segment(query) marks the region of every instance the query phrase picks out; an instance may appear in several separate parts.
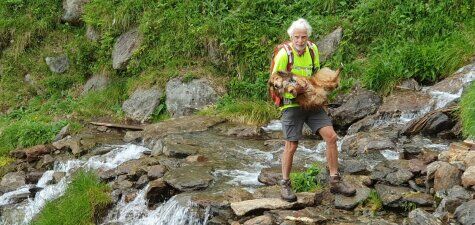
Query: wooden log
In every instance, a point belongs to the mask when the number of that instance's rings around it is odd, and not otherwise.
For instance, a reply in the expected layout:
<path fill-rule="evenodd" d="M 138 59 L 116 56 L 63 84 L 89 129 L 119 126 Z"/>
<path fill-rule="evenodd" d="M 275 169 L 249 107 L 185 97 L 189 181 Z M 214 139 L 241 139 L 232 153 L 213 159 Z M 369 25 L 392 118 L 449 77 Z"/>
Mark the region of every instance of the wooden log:
<path fill-rule="evenodd" d="M 129 125 L 117 124 L 109 123 L 95 122 L 91 122 L 89 123 L 98 126 L 104 126 L 114 128 L 119 128 L 131 130 L 143 130 L 143 127 L 139 126 Z"/>

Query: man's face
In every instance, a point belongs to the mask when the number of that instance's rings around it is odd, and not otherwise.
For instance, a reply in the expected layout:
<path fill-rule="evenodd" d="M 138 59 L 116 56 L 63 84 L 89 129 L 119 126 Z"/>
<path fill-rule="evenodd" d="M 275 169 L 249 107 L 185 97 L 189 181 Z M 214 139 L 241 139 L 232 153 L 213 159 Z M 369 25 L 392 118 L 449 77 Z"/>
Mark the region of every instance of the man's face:
<path fill-rule="evenodd" d="M 307 30 L 302 28 L 300 29 L 295 29 L 292 36 L 291 40 L 293 44 L 293 45 L 296 49 L 297 50 L 301 51 L 301 50 L 305 49 L 306 45 L 307 45 L 308 37 Z"/>

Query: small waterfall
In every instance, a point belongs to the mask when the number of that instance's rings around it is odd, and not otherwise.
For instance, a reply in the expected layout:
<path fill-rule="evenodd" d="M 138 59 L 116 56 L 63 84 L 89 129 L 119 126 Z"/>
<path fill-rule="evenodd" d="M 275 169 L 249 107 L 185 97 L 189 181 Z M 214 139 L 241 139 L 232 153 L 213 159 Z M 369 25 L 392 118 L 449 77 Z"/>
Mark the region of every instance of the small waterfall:
<path fill-rule="evenodd" d="M 140 158 L 143 152 L 149 150 L 143 147 L 131 144 L 120 146 L 114 146 L 113 150 L 103 155 L 91 157 L 87 161 L 75 159 L 64 162 L 56 162 L 53 170 L 46 171 L 39 180 L 36 185 L 36 187 L 44 188 L 42 190 L 36 193 L 34 199 L 27 199 L 25 204 L 19 206 L 20 208 L 25 214 L 23 218 L 13 218 L 14 222 L 9 224 L 14 225 L 18 225 L 29 224 L 32 219 L 39 213 L 46 203 L 63 195 L 71 179 L 71 174 L 79 168 L 92 169 L 110 169 L 115 168 L 125 161 L 127 161 Z M 25 192 L 29 193 L 29 186 L 25 186 L 17 190 L 3 194 L 0 198 L 0 207 L 2 203 L 7 204 L 11 203 L 11 198 Z M 52 180 L 54 172 L 65 172 L 66 174 L 57 184 L 47 184 Z M 1 222 L 5 223 L 5 215 L 2 215 Z M 10 217 L 8 221 L 13 220 Z"/>
<path fill-rule="evenodd" d="M 210 211 L 209 206 L 205 211 L 204 216 L 200 217 L 195 210 L 197 206 L 192 203 L 189 196 L 181 195 L 176 195 L 160 205 L 155 210 L 149 210 L 147 206 L 147 201 L 145 197 L 148 186 L 139 191 L 134 200 L 128 203 L 125 203 L 124 196 L 121 200 L 110 212 L 105 221 L 104 225 L 117 223 L 125 225 L 203 225 L 207 223 Z"/>

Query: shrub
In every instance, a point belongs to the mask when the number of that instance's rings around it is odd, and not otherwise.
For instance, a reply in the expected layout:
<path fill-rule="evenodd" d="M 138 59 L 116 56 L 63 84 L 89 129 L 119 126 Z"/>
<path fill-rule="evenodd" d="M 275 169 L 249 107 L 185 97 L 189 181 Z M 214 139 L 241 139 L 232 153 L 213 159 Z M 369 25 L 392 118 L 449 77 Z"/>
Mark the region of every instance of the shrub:
<path fill-rule="evenodd" d="M 321 169 L 317 163 L 313 163 L 305 172 L 295 173 L 291 173 L 290 176 L 291 181 L 292 185 L 292 189 L 296 192 L 311 192 L 318 188 L 320 184 L 315 183 L 315 177 L 319 174 Z"/>

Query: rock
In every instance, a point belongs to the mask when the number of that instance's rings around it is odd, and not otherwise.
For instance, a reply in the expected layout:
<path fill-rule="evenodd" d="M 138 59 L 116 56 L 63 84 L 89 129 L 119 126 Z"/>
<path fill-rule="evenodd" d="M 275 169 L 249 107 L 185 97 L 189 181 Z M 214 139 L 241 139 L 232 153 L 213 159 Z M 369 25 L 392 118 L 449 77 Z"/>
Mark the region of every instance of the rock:
<path fill-rule="evenodd" d="M 155 109 L 160 103 L 160 99 L 162 95 L 160 91 L 153 88 L 147 90 L 139 89 L 135 90 L 133 94 L 123 103 L 122 108 L 125 113 L 127 117 L 137 121 L 144 122 L 148 120 L 151 116 Z"/>
<path fill-rule="evenodd" d="M 42 177 L 44 172 L 36 171 L 32 172 L 31 172 L 26 175 L 25 180 L 27 184 L 36 184 L 41 177 Z"/>
<path fill-rule="evenodd" d="M 299 205 L 310 206 L 315 202 L 305 202 L 313 198 L 313 193 L 296 193 L 298 201 L 294 202 L 288 202 L 283 200 L 279 198 L 266 198 L 256 199 L 238 202 L 231 203 L 231 207 L 234 212 L 237 216 L 243 216 L 256 210 L 262 210 L 285 209 L 289 209 L 295 207 Z M 309 199 L 308 196 L 312 196 Z"/>
<path fill-rule="evenodd" d="M 126 194 L 125 193 L 124 199 L 125 203 L 128 203 L 132 201 L 136 198 L 137 194 L 136 192 L 131 192 Z"/>
<path fill-rule="evenodd" d="M 48 65 L 51 72 L 60 74 L 63 73 L 69 69 L 69 61 L 67 56 L 65 55 L 60 55 L 62 56 L 54 57 L 46 57 L 45 60 L 47 65 Z"/>
<path fill-rule="evenodd" d="M 200 148 L 196 146 L 181 144 L 168 144 L 164 146 L 163 151 L 164 155 L 165 155 L 169 157 L 180 158 L 185 158 L 192 155 L 196 155 L 199 151 Z"/>
<path fill-rule="evenodd" d="M 454 214 L 457 219 L 457 221 L 463 225 L 474 225 L 475 223 L 475 200 L 471 200 L 471 201 L 466 202 L 461 205 L 455 210 L 455 214 Z"/>
<path fill-rule="evenodd" d="M 65 177 L 66 176 L 66 172 L 56 171 L 53 173 L 53 177 L 52 182 L 55 184 L 59 183 L 61 179 Z"/>
<path fill-rule="evenodd" d="M 147 174 L 149 179 L 152 180 L 163 177 L 164 175 L 167 171 L 166 167 L 162 165 L 152 165 L 154 166 L 150 166 L 147 171 L 149 172 Z"/>
<path fill-rule="evenodd" d="M 440 216 L 445 215 L 443 214 L 447 212 L 450 213 L 454 213 L 457 207 L 461 205 L 463 203 L 471 199 L 472 199 L 472 197 L 470 193 L 459 185 L 453 187 L 447 191 L 447 196 L 444 197 L 439 204 L 436 210 L 435 209 L 435 214 L 436 216 Z"/>
<path fill-rule="evenodd" d="M 49 153 L 52 151 L 52 147 L 47 145 L 38 145 L 25 149 L 15 150 L 11 152 L 10 151 L 10 155 L 16 158 L 22 159 L 26 159 L 28 162 L 32 162 L 38 160 L 41 156 Z"/>
<path fill-rule="evenodd" d="M 38 162 L 36 165 L 36 168 L 40 170 L 49 170 L 53 169 L 54 164 L 55 160 L 52 156 L 48 154 L 49 155 L 44 155 Z"/>
<path fill-rule="evenodd" d="M 342 141 L 342 148 L 341 146 L 342 151 L 347 152 L 351 156 L 355 156 L 369 154 L 373 152 L 377 152 L 380 150 L 390 150 L 395 149 L 396 145 L 393 140 L 397 135 L 390 132 L 378 131 L 373 132 L 360 132 L 356 134 L 352 135 L 347 135 Z"/>
<path fill-rule="evenodd" d="M 117 174 L 120 175 L 127 175 L 127 179 L 132 180 L 136 180 L 141 176 L 147 173 L 147 164 L 145 164 L 143 159 L 133 159 L 135 160 L 130 160 L 123 163 L 117 167 Z"/>
<path fill-rule="evenodd" d="M 260 169 L 262 170 L 261 171 L 258 177 L 259 182 L 269 186 L 277 185 L 278 183 L 282 178 L 282 170 L 281 166 L 272 166 L 274 167 Z M 294 172 L 301 172 L 305 171 L 305 168 L 299 167 L 293 167 L 292 170 Z"/>
<path fill-rule="evenodd" d="M 26 185 L 25 173 L 21 171 L 22 172 L 11 172 L 4 175 L 0 182 L 0 192 L 3 193 L 9 192 L 17 189 L 22 186 Z"/>
<path fill-rule="evenodd" d="M 407 220 L 407 224 L 410 225 L 442 225 L 442 222 L 434 216 L 431 214 L 423 210 L 424 209 L 417 208 L 409 213 Z"/>
<path fill-rule="evenodd" d="M 235 136 L 239 138 L 256 138 L 260 137 L 263 133 L 263 131 L 260 127 L 252 126 L 248 126 L 242 125 L 240 126 L 231 128 L 227 131 L 226 135 L 231 136 Z"/>
<path fill-rule="evenodd" d="M 415 91 L 419 91 L 423 88 L 418 84 L 418 82 L 412 78 L 408 79 L 406 79 L 402 81 L 399 85 L 396 86 L 396 88 L 403 90 L 410 90 Z"/>
<path fill-rule="evenodd" d="M 367 199 L 371 191 L 371 189 L 366 187 L 357 187 L 356 190 L 356 195 L 351 197 L 347 197 L 339 194 L 335 196 L 335 203 L 334 201 L 335 208 L 348 210 L 352 210 L 362 202 Z"/>
<path fill-rule="evenodd" d="M 93 27 L 88 25 L 87 27 L 86 25 L 86 36 L 88 40 L 93 41 L 98 41 L 100 38 L 100 33 Z"/>
<path fill-rule="evenodd" d="M 403 196 L 409 193 L 411 193 L 411 189 L 404 187 L 398 187 L 390 186 L 382 184 L 377 184 L 376 183 L 375 188 L 379 196 L 380 196 L 384 206 L 395 207 L 401 207 L 401 200 Z"/>
<path fill-rule="evenodd" d="M 191 166 L 185 166 L 175 169 L 164 176 L 164 180 L 170 185 L 176 189 L 180 191 L 186 191 L 199 190 L 207 188 L 213 180 L 213 177 L 210 172 L 210 168 L 206 167 L 189 165 Z"/>
<path fill-rule="evenodd" d="M 249 192 L 241 188 L 236 187 L 228 190 L 224 193 L 224 197 L 230 202 L 239 202 L 253 199 L 253 195 Z"/>
<path fill-rule="evenodd" d="M 368 175 L 370 172 L 368 171 L 364 162 L 360 160 L 345 160 L 339 165 L 342 167 L 342 171 L 345 173 L 352 174 L 364 175 Z"/>
<path fill-rule="evenodd" d="M 243 225 L 273 225 L 273 222 L 271 217 L 266 215 L 261 215 L 263 216 L 259 216 L 246 221 Z"/>
<path fill-rule="evenodd" d="M 462 174 L 459 169 L 452 165 L 448 163 L 442 163 L 440 167 L 436 171 L 434 175 L 434 191 L 445 190 L 449 189 L 456 185 L 459 185 L 461 182 L 461 174 Z"/>
<path fill-rule="evenodd" d="M 218 94 L 207 80 L 203 79 L 194 79 L 188 83 L 184 83 L 180 78 L 176 78 L 169 81 L 166 86 L 166 103 L 168 112 L 170 113 L 172 117 L 177 117 L 181 116 L 190 115 L 196 111 L 201 109 L 216 102 L 218 98 Z"/>
<path fill-rule="evenodd" d="M 53 141 L 54 142 L 58 141 L 64 138 L 68 135 L 70 134 L 70 124 L 68 123 L 67 125 L 63 127 L 60 131 L 55 137 Z"/>
<path fill-rule="evenodd" d="M 176 191 L 167 184 L 163 179 L 160 178 L 149 182 L 149 185 L 146 192 L 146 199 L 148 199 L 148 203 L 150 207 L 151 206 L 157 203 L 159 203 L 163 202 L 167 200 L 174 195 Z"/>
<path fill-rule="evenodd" d="M 339 127 L 345 128 L 349 126 L 356 121 L 376 112 L 383 100 L 374 92 L 361 88 L 357 88 L 354 90 L 344 98 L 343 103 L 340 107 L 330 110 L 334 124 Z"/>
<path fill-rule="evenodd" d="M 80 24 L 82 20 L 82 15 L 84 11 L 84 8 L 85 4 L 89 2 L 91 0 L 63 0 L 63 6 L 64 12 L 61 18 L 62 21 L 67 22 L 73 24 Z"/>
<path fill-rule="evenodd" d="M 55 148 L 59 150 L 66 149 L 71 149 L 71 152 L 75 155 L 80 155 L 83 151 L 83 149 L 81 147 L 80 138 L 78 137 L 72 137 L 68 136 L 68 137 L 52 143 L 52 144 Z"/>
<path fill-rule="evenodd" d="M 435 135 L 441 132 L 442 131 L 451 129 L 453 127 L 454 123 L 447 115 L 441 112 L 438 112 L 431 116 L 428 120 L 426 124 L 422 129 L 422 133 L 426 135 Z"/>
<path fill-rule="evenodd" d="M 148 176 L 145 174 L 141 176 L 140 176 L 138 180 L 135 182 L 134 187 L 134 188 L 139 189 L 141 189 L 146 186 L 149 182 Z"/>
<path fill-rule="evenodd" d="M 80 95 L 84 95 L 91 91 L 98 91 L 103 90 L 105 89 L 109 82 L 109 78 L 107 76 L 100 74 L 98 75 L 94 75 L 93 77 L 89 78 L 85 85 L 84 84 L 83 90 Z"/>
<path fill-rule="evenodd" d="M 117 170 L 115 169 L 99 169 L 97 173 L 97 174 L 102 181 L 110 181 L 114 179 L 114 178 L 118 176 Z"/>
<path fill-rule="evenodd" d="M 463 173 L 461 178 L 463 187 L 468 188 L 472 186 L 475 186 L 475 166 L 470 166 L 472 167 L 467 168 L 464 173 Z"/>
<path fill-rule="evenodd" d="M 311 207 L 307 207 L 300 210 L 272 210 L 264 212 L 264 215 L 268 215 L 272 217 L 275 223 L 275 224 L 286 225 L 293 224 L 291 225 L 310 224 L 329 224 L 328 223 L 335 224 L 330 222 L 331 220 L 327 214 L 330 213 L 325 210 L 326 212 L 320 208 Z"/>
<path fill-rule="evenodd" d="M 187 157 L 186 156 L 186 161 L 190 163 L 200 162 L 204 162 L 207 161 L 207 158 L 201 155 L 192 155 Z"/>
<path fill-rule="evenodd" d="M 277 185 L 273 185 L 275 186 L 266 186 L 258 188 L 253 194 L 253 198 L 257 199 L 262 198 L 280 198 L 280 193 L 281 187 Z"/>
<path fill-rule="evenodd" d="M 142 131 L 127 131 L 125 135 L 124 136 L 123 141 L 128 143 L 133 142 L 135 142 L 140 143 L 142 140 Z M 147 147 L 151 148 L 154 146 L 148 146 Z M 152 150 L 152 156 L 153 154 L 153 148 Z"/>
<path fill-rule="evenodd" d="M 116 41 L 113 48 L 112 55 L 112 64 L 114 69 L 119 70 L 125 69 L 134 52 L 138 49 L 141 44 L 142 38 L 138 29 L 136 28 L 128 31 L 120 36 Z"/>
<path fill-rule="evenodd" d="M 392 94 L 388 96 L 383 99 L 383 103 L 378 111 L 380 115 L 385 115 L 396 116 L 404 114 L 408 114 L 424 112 L 429 110 L 431 106 L 431 96 L 427 94 L 420 92 L 411 91 L 405 90 L 397 90 L 392 92 Z"/>
<path fill-rule="evenodd" d="M 403 202 L 410 202 L 414 203 L 418 206 L 432 206 L 435 202 L 432 195 L 424 193 L 418 192 L 410 192 L 412 193 L 405 194 L 402 199 Z"/>
<path fill-rule="evenodd" d="M 398 186 L 408 182 L 411 178 L 412 180 L 413 175 L 410 171 L 402 169 L 403 170 L 398 170 L 395 172 L 390 173 L 386 175 L 386 180 L 390 182 L 390 183 L 394 185 L 398 185 Z"/>
<path fill-rule="evenodd" d="M 341 27 L 339 27 L 336 29 L 331 33 L 327 35 L 319 41 L 316 44 L 318 48 L 319 56 L 320 63 L 324 63 L 325 61 L 331 57 L 338 47 L 343 35 L 343 31 Z"/>

